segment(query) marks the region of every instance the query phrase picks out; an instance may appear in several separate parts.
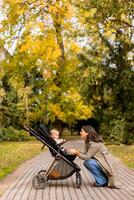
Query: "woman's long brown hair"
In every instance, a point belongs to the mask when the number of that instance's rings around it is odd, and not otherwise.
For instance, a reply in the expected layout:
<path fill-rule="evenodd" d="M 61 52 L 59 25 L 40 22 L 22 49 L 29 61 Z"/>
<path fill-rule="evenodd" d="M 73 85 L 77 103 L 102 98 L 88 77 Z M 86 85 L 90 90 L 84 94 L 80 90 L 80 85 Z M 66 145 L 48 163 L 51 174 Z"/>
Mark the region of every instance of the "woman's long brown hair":
<path fill-rule="evenodd" d="M 102 139 L 98 134 L 93 127 L 89 125 L 86 125 L 82 127 L 83 130 L 88 133 L 87 137 L 86 138 L 85 143 L 89 143 L 91 141 L 98 142 L 96 143 L 103 142 Z"/>

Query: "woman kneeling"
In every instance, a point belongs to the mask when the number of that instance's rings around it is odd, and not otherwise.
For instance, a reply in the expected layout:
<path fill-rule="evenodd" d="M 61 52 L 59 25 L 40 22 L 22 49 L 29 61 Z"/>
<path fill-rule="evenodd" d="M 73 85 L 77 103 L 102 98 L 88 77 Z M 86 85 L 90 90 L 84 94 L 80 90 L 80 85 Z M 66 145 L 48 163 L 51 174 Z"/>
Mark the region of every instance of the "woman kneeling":
<path fill-rule="evenodd" d="M 117 164 L 114 158 L 109 152 L 105 145 L 104 145 L 102 140 L 101 138 L 92 126 L 89 125 L 83 126 L 80 132 L 80 135 L 83 140 L 84 138 L 85 144 L 85 149 L 84 153 L 81 153 L 79 150 L 73 149 L 68 150 L 73 154 L 84 160 L 84 165 L 87 169 L 91 173 L 95 180 L 95 185 L 98 186 L 105 186 L 117 188 L 120 188 L 120 183 L 117 168 Z"/>

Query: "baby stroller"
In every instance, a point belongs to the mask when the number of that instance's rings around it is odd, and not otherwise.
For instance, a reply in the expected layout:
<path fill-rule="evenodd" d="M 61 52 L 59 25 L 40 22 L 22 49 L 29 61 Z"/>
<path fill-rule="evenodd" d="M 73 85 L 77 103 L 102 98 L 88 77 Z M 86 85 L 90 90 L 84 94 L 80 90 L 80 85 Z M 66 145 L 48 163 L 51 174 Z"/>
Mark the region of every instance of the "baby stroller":
<path fill-rule="evenodd" d="M 75 172 L 76 174 L 76 187 L 79 188 L 80 188 L 82 180 L 81 176 L 80 171 L 81 170 L 78 165 L 77 165 L 73 162 L 76 156 L 72 155 L 69 155 L 62 150 L 50 136 L 50 132 L 46 125 L 40 125 L 38 131 L 36 131 L 29 127 L 25 126 L 24 129 L 34 136 L 39 140 L 45 145 L 49 148 L 51 154 L 54 158 L 54 160 L 50 166 L 48 170 L 42 170 L 37 173 L 38 174 L 34 176 L 32 180 L 32 183 L 35 189 L 44 189 L 46 185 L 49 180 L 59 180 L 68 178 L 74 174 Z"/>

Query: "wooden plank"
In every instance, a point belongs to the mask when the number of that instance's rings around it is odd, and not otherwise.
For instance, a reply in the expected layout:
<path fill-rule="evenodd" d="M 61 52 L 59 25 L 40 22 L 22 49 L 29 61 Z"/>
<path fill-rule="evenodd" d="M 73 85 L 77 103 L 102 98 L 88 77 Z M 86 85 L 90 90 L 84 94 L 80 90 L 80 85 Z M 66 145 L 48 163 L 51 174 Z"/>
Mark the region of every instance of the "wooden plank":
<path fill-rule="evenodd" d="M 98 200 L 98 196 L 97 195 L 92 188 L 93 183 L 94 183 L 92 178 L 89 173 L 88 173 L 86 168 L 84 168 L 82 161 L 81 162 L 80 159 L 78 164 L 81 168 L 82 183 L 83 187 L 86 187 L 87 190 L 89 195 L 90 199 L 96 199 L 97 198 Z"/>
<path fill-rule="evenodd" d="M 73 200 L 77 200 L 78 199 L 77 196 L 76 192 L 77 192 L 74 188 L 74 184 L 72 178 L 73 177 L 71 177 L 67 179 L 67 185 L 70 195 L 71 199 Z"/>
<path fill-rule="evenodd" d="M 56 180 L 56 194 L 57 200 L 64 199 L 63 195 L 62 184 L 62 180 L 58 180 L 57 182 Z"/>
<path fill-rule="evenodd" d="M 125 164 L 120 161 L 119 166 L 120 164 L 120 168 L 126 171 L 127 173 L 128 171 L 128 175 L 130 175 L 134 176 L 134 169 L 128 167 L 127 168 Z"/>
<path fill-rule="evenodd" d="M 128 172 L 127 174 L 125 170 L 122 171 L 120 168 L 120 173 L 119 171 L 120 175 L 121 175 L 125 178 L 126 178 L 127 181 L 133 185 L 134 183 L 134 178 L 133 180 L 134 174 L 133 175 L 133 176 L 128 174 Z"/>
<path fill-rule="evenodd" d="M 37 190 L 35 199 L 38 200 L 43 200 L 43 190 Z"/>
<path fill-rule="evenodd" d="M 82 189 L 82 185 L 81 188 L 76 188 L 76 178 L 74 174 L 71 178 L 72 178 L 72 183 L 74 187 L 75 193 L 76 191 L 77 199 L 78 200 L 85 200 L 85 197 Z"/>
<path fill-rule="evenodd" d="M 35 200 L 36 198 L 36 196 L 37 190 L 36 190 L 31 186 L 29 190 L 29 192 L 28 196 L 26 200 Z"/>

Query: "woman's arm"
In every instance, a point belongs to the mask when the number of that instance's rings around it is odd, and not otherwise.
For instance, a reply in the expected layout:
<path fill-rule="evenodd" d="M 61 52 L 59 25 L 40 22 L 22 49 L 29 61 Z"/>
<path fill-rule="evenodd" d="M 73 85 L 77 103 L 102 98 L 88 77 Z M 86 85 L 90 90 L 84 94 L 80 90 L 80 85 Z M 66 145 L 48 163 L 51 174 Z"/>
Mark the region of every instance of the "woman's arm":
<path fill-rule="evenodd" d="M 100 148 L 102 145 L 103 144 L 99 143 L 91 142 L 89 145 L 88 149 L 87 147 L 87 152 L 83 153 L 82 153 L 78 150 L 74 150 L 74 154 L 78 156 L 80 158 L 84 160 L 88 160 L 91 159 Z"/>

